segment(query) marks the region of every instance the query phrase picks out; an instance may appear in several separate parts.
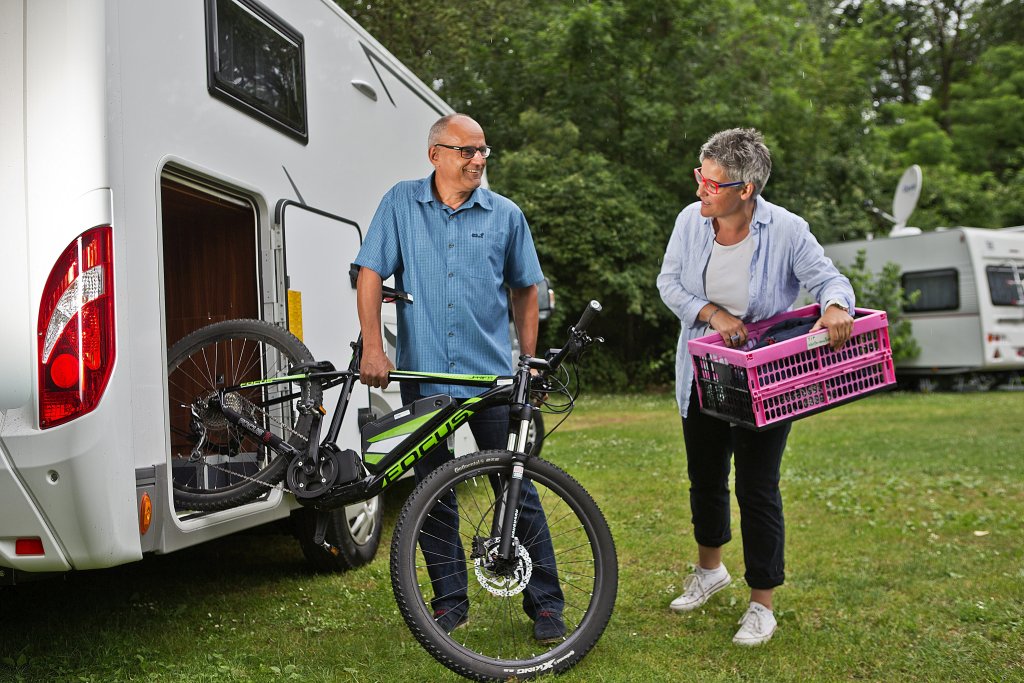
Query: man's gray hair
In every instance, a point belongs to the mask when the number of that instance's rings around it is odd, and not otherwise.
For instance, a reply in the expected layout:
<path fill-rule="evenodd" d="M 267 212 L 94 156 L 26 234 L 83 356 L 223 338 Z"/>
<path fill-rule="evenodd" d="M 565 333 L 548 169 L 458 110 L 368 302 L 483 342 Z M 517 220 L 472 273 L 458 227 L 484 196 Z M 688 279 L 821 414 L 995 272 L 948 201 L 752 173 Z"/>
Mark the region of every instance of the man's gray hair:
<path fill-rule="evenodd" d="M 734 128 L 715 133 L 702 145 L 699 158 L 702 163 L 706 158 L 715 161 L 727 174 L 729 180 L 754 183 L 755 197 L 762 192 L 769 179 L 772 166 L 770 152 L 764 143 L 763 135 L 754 128 Z"/>
<path fill-rule="evenodd" d="M 432 147 L 436 144 L 440 142 L 443 137 L 446 133 L 449 125 L 452 120 L 459 117 L 470 118 L 468 115 L 456 112 L 444 116 L 437 120 L 431 127 L 428 133 L 428 147 Z"/>

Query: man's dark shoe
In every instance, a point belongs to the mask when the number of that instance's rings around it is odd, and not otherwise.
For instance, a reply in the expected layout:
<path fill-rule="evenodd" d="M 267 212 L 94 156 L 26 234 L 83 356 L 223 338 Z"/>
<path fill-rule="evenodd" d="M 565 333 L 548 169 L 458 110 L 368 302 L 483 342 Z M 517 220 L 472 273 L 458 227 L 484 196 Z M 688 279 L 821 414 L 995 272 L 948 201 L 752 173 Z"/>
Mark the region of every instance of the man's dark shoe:
<path fill-rule="evenodd" d="M 469 618 L 468 612 L 457 609 L 439 609 L 434 612 L 434 620 L 445 632 L 450 633 L 466 624 Z"/>
<path fill-rule="evenodd" d="M 541 643 L 548 644 L 558 642 L 564 638 L 566 632 L 566 628 L 563 620 L 561 614 L 548 610 L 544 610 L 539 612 L 534 624 L 534 636 L 537 641 Z"/>

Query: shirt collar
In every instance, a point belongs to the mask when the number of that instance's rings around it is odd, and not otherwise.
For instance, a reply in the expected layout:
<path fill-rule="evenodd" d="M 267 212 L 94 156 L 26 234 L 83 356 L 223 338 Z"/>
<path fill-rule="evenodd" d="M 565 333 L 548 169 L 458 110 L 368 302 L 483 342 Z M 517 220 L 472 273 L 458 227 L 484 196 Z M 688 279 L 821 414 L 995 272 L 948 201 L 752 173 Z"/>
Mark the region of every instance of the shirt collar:
<path fill-rule="evenodd" d="M 486 210 L 490 210 L 493 208 L 489 195 L 482 186 L 475 189 L 468 200 L 459 207 L 459 211 L 477 205 Z M 416 200 L 423 204 L 432 203 L 438 201 L 433 193 L 433 182 L 435 173 L 431 173 L 430 175 L 422 180 L 416 194 Z"/>

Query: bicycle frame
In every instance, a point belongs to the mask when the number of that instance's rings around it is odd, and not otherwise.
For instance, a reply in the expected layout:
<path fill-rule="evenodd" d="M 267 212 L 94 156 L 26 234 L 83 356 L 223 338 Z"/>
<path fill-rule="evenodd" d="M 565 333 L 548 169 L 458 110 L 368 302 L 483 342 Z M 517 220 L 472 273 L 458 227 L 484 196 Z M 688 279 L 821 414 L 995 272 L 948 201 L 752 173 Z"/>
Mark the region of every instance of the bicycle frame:
<path fill-rule="evenodd" d="M 337 450 L 336 440 L 349 404 L 352 390 L 358 378 L 359 340 L 352 345 L 356 350 L 348 370 L 299 372 L 285 376 L 254 381 L 223 388 L 218 393 L 219 408 L 226 418 L 274 450 L 290 458 L 307 457 L 318 463 L 321 450 Z M 510 405 L 510 429 L 507 449 L 527 457 L 524 449 L 533 409 L 528 400 L 530 381 L 529 364 L 522 365 L 514 376 L 440 374 L 409 371 L 391 371 L 390 378 L 394 381 L 410 381 L 418 384 L 442 381 L 449 384 L 490 388 L 479 396 L 469 398 L 440 410 L 406 438 L 387 455 L 380 466 L 381 472 L 362 479 L 333 486 L 317 497 L 299 500 L 319 508 L 328 509 L 374 497 L 400 478 L 431 450 L 445 439 L 477 412 L 500 405 Z M 315 420 L 309 452 L 303 453 L 278 437 L 229 408 L 221 397 L 240 389 L 261 386 L 265 387 L 298 381 L 319 381 L 325 389 L 341 384 L 342 388 L 331 424 L 323 441 L 319 440 L 320 419 Z M 263 407 L 296 399 L 297 393 L 264 401 Z M 319 407 L 307 406 L 299 409 L 320 411 Z"/>

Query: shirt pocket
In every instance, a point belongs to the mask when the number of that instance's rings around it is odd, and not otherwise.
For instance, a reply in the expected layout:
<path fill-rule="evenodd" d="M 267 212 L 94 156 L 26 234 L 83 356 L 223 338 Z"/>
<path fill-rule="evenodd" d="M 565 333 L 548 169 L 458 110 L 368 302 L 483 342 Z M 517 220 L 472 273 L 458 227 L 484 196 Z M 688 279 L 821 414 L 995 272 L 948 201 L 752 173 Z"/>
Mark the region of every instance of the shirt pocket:
<path fill-rule="evenodd" d="M 469 277 L 490 282 L 495 281 L 502 282 L 504 278 L 505 241 L 497 231 L 484 229 L 471 230 L 465 241 L 465 268 Z"/>

